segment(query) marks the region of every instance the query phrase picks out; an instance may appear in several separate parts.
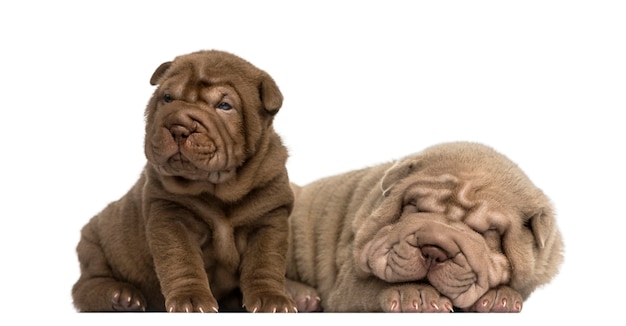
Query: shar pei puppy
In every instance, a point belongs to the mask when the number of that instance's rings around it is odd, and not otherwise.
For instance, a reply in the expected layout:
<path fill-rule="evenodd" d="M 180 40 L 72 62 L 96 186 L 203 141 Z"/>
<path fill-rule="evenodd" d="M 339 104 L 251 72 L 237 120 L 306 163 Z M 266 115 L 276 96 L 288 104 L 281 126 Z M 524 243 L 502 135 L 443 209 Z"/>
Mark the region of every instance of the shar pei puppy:
<path fill-rule="evenodd" d="M 556 275 L 563 258 L 563 244 L 550 201 L 513 162 L 489 147 L 474 143 L 459 142 L 437 145 L 398 161 L 322 179 L 302 187 L 295 186 L 296 203 L 290 219 L 290 241 L 287 276 L 291 280 L 289 288 L 302 310 L 346 311 L 429 312 L 472 311 L 481 312 L 520 312 L 523 302 L 537 287 L 547 283 Z M 318 291 L 318 298 L 311 287 Z"/>
<path fill-rule="evenodd" d="M 158 85 L 145 110 L 145 153 L 147 163 L 136 184 L 120 199 L 110 204 L 83 227 L 77 251 L 81 275 L 72 290 L 74 306 L 80 311 L 136 311 L 213 312 L 219 310 L 218 301 L 236 291 L 240 291 L 245 308 L 250 311 L 277 312 L 291 312 L 297 309 L 285 289 L 286 253 L 288 249 L 288 218 L 294 199 L 285 165 L 288 153 L 274 129 L 272 121 L 282 105 L 283 97 L 273 79 L 265 72 L 234 55 L 219 51 L 200 51 L 179 57 L 158 67 L 150 80 L 152 85 Z"/>

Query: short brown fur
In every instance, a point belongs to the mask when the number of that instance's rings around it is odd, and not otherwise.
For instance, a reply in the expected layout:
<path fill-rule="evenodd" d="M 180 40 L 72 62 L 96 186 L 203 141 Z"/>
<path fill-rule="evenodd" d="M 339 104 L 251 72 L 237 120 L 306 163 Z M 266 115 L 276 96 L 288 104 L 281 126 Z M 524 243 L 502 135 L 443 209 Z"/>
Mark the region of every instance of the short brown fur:
<path fill-rule="evenodd" d="M 235 55 L 219 51 L 200 51 L 179 57 L 158 67 L 151 79 L 151 83 L 158 86 L 146 108 L 145 153 L 148 161 L 138 181 L 126 195 L 109 205 L 84 226 L 77 249 L 81 274 L 72 291 L 75 307 L 80 311 L 192 311 L 211 312 L 219 310 L 218 301 L 241 289 L 244 307 L 250 311 L 295 311 L 294 303 L 284 290 L 285 257 L 287 249 L 287 219 L 294 202 L 285 165 L 288 153 L 272 126 L 272 119 L 282 105 L 282 95 L 272 78 L 268 74 Z"/>

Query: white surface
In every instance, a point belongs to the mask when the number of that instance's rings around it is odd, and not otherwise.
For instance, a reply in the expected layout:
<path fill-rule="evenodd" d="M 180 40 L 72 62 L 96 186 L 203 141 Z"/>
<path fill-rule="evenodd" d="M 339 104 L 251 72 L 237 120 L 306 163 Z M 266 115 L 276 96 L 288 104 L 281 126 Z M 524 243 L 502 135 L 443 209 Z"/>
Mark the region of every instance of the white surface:
<path fill-rule="evenodd" d="M 522 1 L 514 5 L 500 1 L 451 1 L 421 2 L 395 1 L 226 1 L 76 2 L 61 1 L 3 2 L 0 7 L 2 117 L 0 170 L 2 174 L 1 289 L 0 303 L 5 311 L 50 316 L 88 323 L 137 317 L 94 317 L 75 314 L 71 304 L 70 290 L 79 273 L 74 250 L 81 226 L 109 202 L 122 196 L 137 179 L 143 164 L 143 110 L 153 89 L 148 79 L 159 64 L 181 54 L 203 49 L 221 49 L 240 55 L 272 75 L 285 95 L 285 103 L 274 124 L 292 152 L 288 165 L 292 180 L 301 184 L 328 175 L 395 159 L 441 141 L 472 140 L 491 145 L 514 160 L 553 200 L 566 244 L 566 258 L 560 274 L 551 284 L 533 294 L 518 317 L 491 317 L 491 320 L 540 321 L 548 314 L 559 317 L 575 314 L 577 320 L 620 311 L 619 294 L 626 291 L 618 262 L 624 258 L 625 133 L 623 113 L 626 108 L 626 30 L 624 6 L 617 1 Z M 275 321 L 299 322 L 298 317 L 283 317 Z"/>

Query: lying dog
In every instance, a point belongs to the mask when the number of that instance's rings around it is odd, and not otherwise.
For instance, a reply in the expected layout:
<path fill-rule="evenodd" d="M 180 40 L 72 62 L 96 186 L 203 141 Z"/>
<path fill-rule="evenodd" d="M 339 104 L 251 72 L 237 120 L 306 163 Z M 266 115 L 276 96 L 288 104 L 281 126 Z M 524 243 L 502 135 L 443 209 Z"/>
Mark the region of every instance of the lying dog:
<path fill-rule="evenodd" d="M 288 230 L 288 216 L 293 206 L 293 196 L 285 166 L 288 153 L 272 126 L 272 121 L 282 104 L 283 97 L 276 84 L 268 74 L 235 55 L 218 51 L 201 51 L 179 57 L 158 67 L 151 79 L 151 84 L 158 86 L 146 108 L 145 154 L 148 162 L 138 181 L 127 194 L 107 207 L 84 226 L 77 249 L 82 274 L 72 290 L 75 307 L 80 311 L 180 311 L 209 312 L 218 311 L 218 301 L 240 288 L 247 311 L 295 312 L 294 303 L 284 289 Z"/>
<path fill-rule="evenodd" d="M 456 310 L 487 312 L 519 312 L 523 302 L 538 287 L 550 281 L 557 273 L 562 260 L 563 245 L 549 200 L 513 162 L 490 148 L 474 143 L 459 142 L 434 146 L 398 161 L 319 180 L 303 187 L 296 187 L 296 203 L 290 219 L 290 242 L 287 277 L 314 287 L 320 294 L 322 308 L 311 288 L 291 281 L 290 289 L 302 310 L 349 311 L 403 311 L 446 312 Z"/>

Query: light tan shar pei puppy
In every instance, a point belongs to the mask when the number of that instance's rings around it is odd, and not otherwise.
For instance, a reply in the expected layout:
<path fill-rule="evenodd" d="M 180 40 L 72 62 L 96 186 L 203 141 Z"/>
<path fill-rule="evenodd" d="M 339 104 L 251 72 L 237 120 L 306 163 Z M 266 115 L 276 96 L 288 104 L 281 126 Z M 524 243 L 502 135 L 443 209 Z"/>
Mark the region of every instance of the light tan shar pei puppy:
<path fill-rule="evenodd" d="M 433 312 L 467 311 L 488 312 L 520 312 L 523 303 L 536 288 L 553 280 L 563 259 L 563 244 L 550 201 L 511 160 L 490 148 L 476 143 L 458 142 L 437 145 L 397 161 L 322 179 L 303 187 L 293 186 L 296 191 L 296 203 L 290 218 L 290 243 L 287 274 L 290 290 L 300 310 L 344 311 Z"/>

